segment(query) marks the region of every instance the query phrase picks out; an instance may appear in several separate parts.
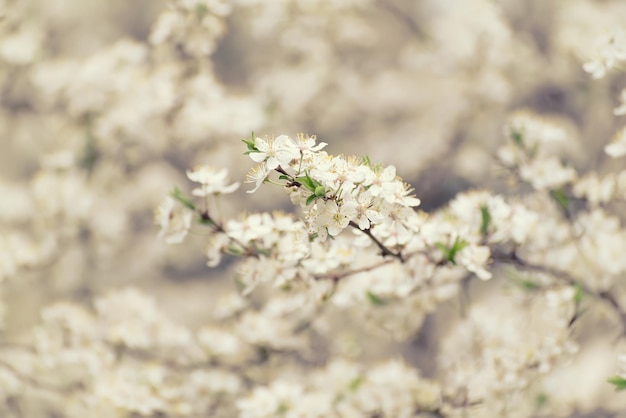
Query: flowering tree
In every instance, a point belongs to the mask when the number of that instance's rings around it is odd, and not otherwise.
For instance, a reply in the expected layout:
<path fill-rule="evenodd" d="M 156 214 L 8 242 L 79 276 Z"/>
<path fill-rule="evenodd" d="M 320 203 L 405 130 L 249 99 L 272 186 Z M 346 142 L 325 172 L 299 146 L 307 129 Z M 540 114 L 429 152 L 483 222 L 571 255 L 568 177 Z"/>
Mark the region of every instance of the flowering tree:
<path fill-rule="evenodd" d="M 337 417 L 495 417 L 616 416 L 625 407 L 626 357 L 622 341 L 626 323 L 626 230 L 622 227 L 626 174 L 620 164 L 626 153 L 626 132 L 612 116 L 626 115 L 626 93 L 618 94 L 626 51 L 622 28 L 626 10 L 622 2 L 565 1 L 545 2 L 345 0 L 169 0 L 166 4 L 122 1 L 91 2 L 0 1 L 0 129 L 3 139 L 0 215 L 0 319 L 0 415 L 10 417 L 188 417 L 296 418 Z"/>

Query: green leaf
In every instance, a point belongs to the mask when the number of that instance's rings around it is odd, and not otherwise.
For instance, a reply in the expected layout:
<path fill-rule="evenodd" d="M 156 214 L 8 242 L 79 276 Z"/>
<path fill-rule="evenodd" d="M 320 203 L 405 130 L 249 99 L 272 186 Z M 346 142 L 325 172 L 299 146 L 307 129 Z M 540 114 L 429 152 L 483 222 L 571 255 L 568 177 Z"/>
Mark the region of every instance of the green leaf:
<path fill-rule="evenodd" d="M 626 379 L 623 378 L 619 376 L 614 376 L 616 377 L 609 378 L 607 381 L 615 386 L 615 391 L 620 391 L 626 389 Z"/>
<path fill-rule="evenodd" d="M 519 281 L 520 286 L 526 290 L 530 291 L 534 291 L 540 289 L 540 285 L 530 280 L 522 280 L 524 279 L 520 280 Z"/>
<path fill-rule="evenodd" d="M 490 212 L 486 204 L 484 204 L 480 207 L 481 213 L 481 226 L 480 228 L 481 234 L 486 235 L 490 226 L 492 219 Z"/>
<path fill-rule="evenodd" d="M 212 226 L 216 224 L 210 219 L 206 217 L 200 216 L 198 218 L 198 222 L 201 224 L 206 225 L 210 225 Z"/>
<path fill-rule="evenodd" d="M 276 415 L 282 415 L 288 412 L 289 408 L 288 404 L 284 402 L 280 402 L 278 406 L 276 411 L 275 412 Z"/>
<path fill-rule="evenodd" d="M 459 252 L 469 244 L 468 242 L 460 239 L 456 237 L 454 244 L 449 248 L 444 245 L 445 244 L 439 243 L 434 244 L 443 252 L 448 262 L 453 263 L 451 264 L 456 264 L 456 256 L 458 252 Z"/>
<path fill-rule="evenodd" d="M 290 180 L 292 179 L 288 176 L 283 174 L 284 175 L 280 175 L 279 178 L 281 180 Z"/>
<path fill-rule="evenodd" d="M 91 133 L 88 132 L 85 145 L 82 154 L 81 158 L 79 160 L 79 165 L 83 168 L 90 172 L 92 171 L 96 163 L 100 156 L 94 142 L 95 142 Z"/>
<path fill-rule="evenodd" d="M 517 146 L 522 147 L 523 147 L 523 136 L 522 132 L 517 130 L 513 127 L 511 130 L 511 138 Z"/>
<path fill-rule="evenodd" d="M 186 197 L 184 195 L 182 191 L 177 187 L 175 187 L 173 191 L 169 195 L 178 201 L 186 207 L 192 210 L 195 210 L 196 208 L 192 201 Z"/>
<path fill-rule="evenodd" d="M 564 210 L 566 214 L 567 213 L 569 208 L 569 199 L 563 190 L 564 189 L 558 189 L 554 190 L 551 190 L 550 193 L 551 197 L 555 200 L 562 210 Z"/>
<path fill-rule="evenodd" d="M 297 181 L 308 189 L 312 192 L 314 193 L 316 187 L 313 183 L 311 178 L 307 175 L 306 176 L 296 177 L 296 181 Z"/>
<path fill-rule="evenodd" d="M 584 293 L 584 291 L 581 284 L 580 283 L 576 283 L 574 287 L 575 287 L 575 291 L 574 300 L 576 305 L 578 306 L 582 300 Z"/>
<path fill-rule="evenodd" d="M 206 5 L 202 4 L 197 4 L 195 10 L 197 16 L 200 20 L 204 18 L 208 12 L 208 9 Z"/>
<path fill-rule="evenodd" d="M 322 185 L 318 186 L 317 186 L 314 191 L 315 196 L 319 197 L 323 197 L 326 193 L 326 190 L 324 186 Z"/>
<path fill-rule="evenodd" d="M 548 403 L 549 399 L 547 395 L 544 393 L 539 393 L 535 398 L 535 403 L 537 408 L 540 408 L 544 406 Z"/>
<path fill-rule="evenodd" d="M 253 131 L 249 140 L 244 138 L 242 140 L 247 146 L 248 151 L 243 154 L 247 155 L 253 152 L 261 152 L 256 148 L 255 143 L 255 135 Z"/>
<path fill-rule="evenodd" d="M 235 275 L 234 280 L 235 287 L 239 293 L 241 293 L 245 291 L 247 287 L 246 283 L 244 282 L 240 276 L 236 276 Z"/>
<path fill-rule="evenodd" d="M 385 301 L 382 298 L 368 290 L 366 293 L 369 302 L 376 306 L 380 306 L 385 305 Z"/>
<path fill-rule="evenodd" d="M 314 201 L 320 198 L 320 196 L 316 196 L 314 193 L 313 195 L 309 196 L 306 201 L 305 203 L 306 205 L 307 206 Z"/>
<path fill-rule="evenodd" d="M 449 250 L 444 244 L 440 243 L 436 243 L 435 246 L 441 250 L 444 254 L 444 257 L 449 260 Z"/>
<path fill-rule="evenodd" d="M 240 256 L 244 254 L 243 250 L 239 247 L 235 245 L 231 244 L 225 249 L 225 252 L 230 255 L 236 256 Z"/>
<path fill-rule="evenodd" d="M 355 391 L 365 382 L 365 378 L 363 375 L 359 375 L 350 381 L 349 385 L 349 389 L 354 392 Z"/>

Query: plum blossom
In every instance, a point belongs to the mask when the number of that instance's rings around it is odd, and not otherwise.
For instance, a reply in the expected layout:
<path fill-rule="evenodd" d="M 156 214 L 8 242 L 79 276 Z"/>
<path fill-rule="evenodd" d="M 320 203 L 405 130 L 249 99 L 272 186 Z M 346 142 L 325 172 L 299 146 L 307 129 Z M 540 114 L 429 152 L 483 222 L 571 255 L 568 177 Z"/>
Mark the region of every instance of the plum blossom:
<path fill-rule="evenodd" d="M 214 194 L 226 194 L 231 193 L 239 187 L 238 181 L 227 186 L 226 181 L 228 170 L 226 169 L 217 170 L 207 165 L 202 165 L 191 171 L 187 171 L 187 175 L 190 180 L 201 184 L 201 187 L 195 188 L 192 192 L 193 195 L 202 197 Z"/>
<path fill-rule="evenodd" d="M 586 72 L 590 73 L 594 79 L 598 79 L 602 78 L 621 61 L 626 60 L 626 36 L 624 31 L 616 31 L 607 38 L 601 40 L 601 44 L 596 53 L 596 56 L 584 63 L 583 68 Z"/>
<path fill-rule="evenodd" d="M 172 198 L 167 196 L 156 209 L 154 213 L 154 222 L 161 227 L 159 234 L 159 238 L 165 238 L 165 242 L 169 244 L 177 244 L 182 242 L 188 233 L 192 222 L 193 213 L 183 208 Z"/>
<path fill-rule="evenodd" d="M 299 157 L 299 151 L 289 137 L 285 135 L 281 135 L 274 139 L 269 139 L 255 138 L 254 144 L 258 152 L 250 152 L 250 158 L 256 162 L 265 162 L 266 166 L 268 170 L 273 170 L 280 166 L 286 166 L 294 159 Z"/>
<path fill-rule="evenodd" d="M 246 191 L 249 193 L 255 193 L 267 178 L 271 170 L 268 169 L 267 164 L 264 162 L 253 168 L 247 175 L 246 179 L 246 183 L 254 183 L 255 185 L 254 189 Z"/>
<path fill-rule="evenodd" d="M 626 128 L 622 128 L 619 132 L 615 134 L 611 142 L 605 146 L 604 150 L 606 154 L 614 158 L 618 158 L 626 155 Z"/>
<path fill-rule="evenodd" d="M 377 224 L 384 221 L 384 215 L 374 208 L 374 198 L 369 191 L 364 191 L 358 195 L 356 199 L 349 200 L 343 204 L 344 207 L 348 213 L 354 213 L 353 217 L 361 230 L 369 229 L 371 224 Z"/>

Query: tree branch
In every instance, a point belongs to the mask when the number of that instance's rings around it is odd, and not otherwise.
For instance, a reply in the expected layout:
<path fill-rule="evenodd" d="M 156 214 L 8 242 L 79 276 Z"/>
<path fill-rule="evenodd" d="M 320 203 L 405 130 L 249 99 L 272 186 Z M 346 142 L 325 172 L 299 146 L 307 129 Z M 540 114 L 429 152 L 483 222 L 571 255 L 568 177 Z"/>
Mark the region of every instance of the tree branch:
<path fill-rule="evenodd" d="M 572 286 L 578 286 L 586 293 L 597 299 L 601 300 L 608 304 L 619 316 L 623 329 L 626 330 L 626 312 L 619 303 L 613 294 L 606 290 L 598 291 L 592 289 L 582 281 L 564 271 L 545 266 L 530 263 L 523 259 L 514 251 L 511 253 L 500 253 L 494 252 L 492 256 L 495 262 L 514 265 L 524 270 L 547 274 L 562 282 Z"/>

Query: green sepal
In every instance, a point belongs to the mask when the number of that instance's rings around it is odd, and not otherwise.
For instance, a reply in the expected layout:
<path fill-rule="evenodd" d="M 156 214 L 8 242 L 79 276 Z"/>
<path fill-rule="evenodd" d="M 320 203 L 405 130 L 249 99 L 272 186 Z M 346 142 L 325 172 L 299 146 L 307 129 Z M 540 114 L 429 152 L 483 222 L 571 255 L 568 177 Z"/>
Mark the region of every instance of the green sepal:
<path fill-rule="evenodd" d="M 172 197 L 178 201 L 183 205 L 188 208 L 192 210 L 196 210 L 196 208 L 194 204 L 190 199 L 186 198 L 181 190 L 177 187 L 175 187 L 170 194 L 171 198 Z"/>

